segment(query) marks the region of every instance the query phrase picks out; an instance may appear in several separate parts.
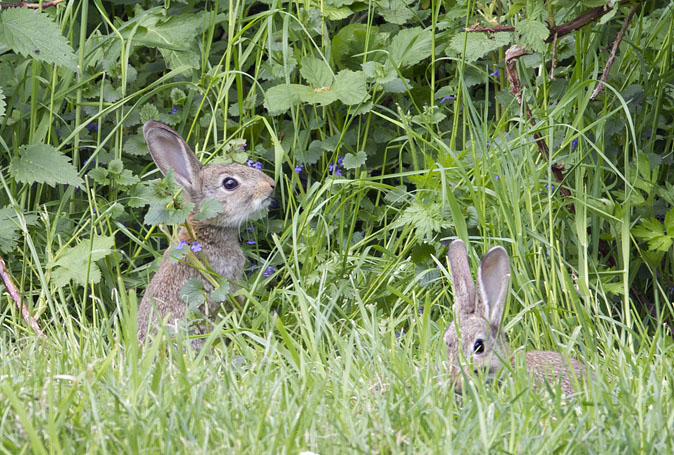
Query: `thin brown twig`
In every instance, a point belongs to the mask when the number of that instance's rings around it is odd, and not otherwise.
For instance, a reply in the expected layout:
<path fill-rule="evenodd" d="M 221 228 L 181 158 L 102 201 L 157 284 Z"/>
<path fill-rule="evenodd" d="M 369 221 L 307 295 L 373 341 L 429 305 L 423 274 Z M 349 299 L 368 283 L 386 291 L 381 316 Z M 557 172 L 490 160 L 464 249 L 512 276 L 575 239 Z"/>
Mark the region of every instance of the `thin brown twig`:
<path fill-rule="evenodd" d="M 503 26 L 499 25 L 491 27 L 487 27 L 481 26 L 476 24 L 470 27 L 464 29 L 465 32 L 477 32 L 490 33 L 511 32 L 515 31 L 515 26 Z"/>
<path fill-rule="evenodd" d="M 616 54 L 620 44 L 633 17 L 636 10 L 639 5 L 633 5 L 624 23 L 615 40 L 610 54 L 599 82 L 591 95 L 590 100 L 594 100 L 604 89 L 604 84 L 608 78 L 608 75 L 611 67 L 615 60 Z"/>
<path fill-rule="evenodd" d="M 30 325 L 37 335 L 43 338 L 46 338 L 45 334 L 41 330 L 38 323 L 30 314 L 27 305 L 23 302 L 19 293 L 6 267 L 4 260 L 0 256 L 0 275 L 11 298 L 13 299 L 27 324 Z"/>
<path fill-rule="evenodd" d="M 522 86 L 516 68 L 516 62 L 520 57 L 529 53 L 525 48 L 519 45 L 513 45 L 505 52 L 505 59 L 506 75 L 511 87 L 511 91 L 515 96 L 518 102 L 524 109 L 527 119 L 532 126 L 536 126 L 536 121 L 522 96 Z M 545 140 L 539 132 L 534 132 L 533 136 L 539 151 L 544 158 L 549 160 L 550 156 L 549 149 Z M 560 163 L 552 163 L 551 168 L 552 172 L 557 182 L 560 183 L 564 181 L 564 165 Z M 560 186 L 560 192 L 565 198 L 571 195 L 570 191 L 567 187 Z M 568 207 L 573 211 L 573 204 Z"/>
<path fill-rule="evenodd" d="M 22 1 L 17 3 L 0 3 L 0 9 L 13 8 L 21 8 L 21 7 L 33 9 L 43 9 L 54 6 L 58 4 L 63 2 L 65 0 L 52 0 L 54 1 L 43 2 L 42 4 L 38 3 L 31 3 Z"/>

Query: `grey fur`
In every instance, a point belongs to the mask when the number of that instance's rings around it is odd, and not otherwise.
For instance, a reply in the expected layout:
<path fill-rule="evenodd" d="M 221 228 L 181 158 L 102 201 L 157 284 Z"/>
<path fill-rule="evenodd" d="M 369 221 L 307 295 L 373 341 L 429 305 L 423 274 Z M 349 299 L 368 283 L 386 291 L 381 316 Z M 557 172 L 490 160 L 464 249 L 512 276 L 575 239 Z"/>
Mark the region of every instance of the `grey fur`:
<path fill-rule="evenodd" d="M 191 225 L 211 267 L 224 278 L 235 281 L 240 279 L 244 265 L 244 256 L 239 243 L 239 227 L 254 212 L 270 204 L 275 182 L 263 173 L 250 167 L 236 164 L 215 164 L 202 166 L 186 142 L 171 128 L 159 122 L 149 121 L 143 127 L 144 136 L 153 159 L 164 175 L 170 169 L 174 170 L 176 182 L 180 184 L 187 199 L 195 204 L 195 209 L 186 222 Z M 187 305 L 179 296 L 180 291 L 186 281 L 195 278 L 201 279 L 207 291 L 213 290 L 212 286 L 195 267 L 181 262 L 170 262 L 170 248 L 164 253 L 160 267 L 148 285 L 138 310 L 138 336 L 140 341 L 156 330 L 158 322 L 166 319 L 168 326 L 175 327 L 185 322 Z M 208 197 L 222 202 L 223 212 L 216 217 L 208 220 L 194 221 L 193 216 L 202 201 Z M 228 177 L 236 179 L 239 184 L 233 191 L 224 190 L 223 180 Z M 208 315 L 213 315 L 221 303 L 209 301 L 203 311 Z M 183 226 L 178 238 L 191 244 L 192 239 L 187 229 Z M 198 347 L 201 343 L 196 339 L 193 346 Z"/>
<path fill-rule="evenodd" d="M 444 339 L 447 347 L 450 371 L 457 391 L 461 390 L 461 370 L 469 366 L 475 371 L 485 371 L 488 378 L 493 378 L 502 366 L 502 361 L 512 363 L 512 354 L 504 335 L 500 329 L 503 311 L 509 287 L 510 273 L 509 257 L 505 249 L 499 246 L 490 249 L 481 260 L 477 274 L 477 295 L 469 290 L 474 288 L 465 244 L 459 239 L 450 244 L 448 255 L 455 292 L 455 319 L 445 333 Z M 565 394 L 572 394 L 585 379 L 585 367 L 581 362 L 551 351 L 532 351 L 525 353 L 526 368 L 533 377 L 535 387 L 543 387 L 546 382 L 552 385 L 559 381 L 561 389 Z M 482 342 L 482 352 L 475 352 L 476 343 Z"/>

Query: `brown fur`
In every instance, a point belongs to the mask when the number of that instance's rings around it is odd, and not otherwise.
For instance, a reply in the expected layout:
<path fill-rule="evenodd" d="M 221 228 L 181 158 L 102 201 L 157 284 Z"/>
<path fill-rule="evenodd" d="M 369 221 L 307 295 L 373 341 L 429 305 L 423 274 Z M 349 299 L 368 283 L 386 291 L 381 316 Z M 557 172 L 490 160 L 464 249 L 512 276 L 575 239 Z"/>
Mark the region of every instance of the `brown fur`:
<path fill-rule="evenodd" d="M 195 208 L 188 221 L 210 266 L 220 275 L 229 280 L 236 281 L 240 279 L 244 265 L 244 256 L 239 243 L 239 227 L 250 215 L 269 204 L 274 187 L 274 181 L 263 173 L 250 167 L 234 164 L 218 164 L 202 166 L 187 144 L 174 130 L 158 122 L 150 121 L 144 125 L 144 134 L 153 159 L 164 175 L 169 168 L 174 170 L 177 183 L 183 187 L 186 198 L 195 204 Z M 170 248 L 164 254 L 160 267 L 147 287 L 138 310 L 138 336 L 141 341 L 156 329 L 158 322 L 167 318 L 167 326 L 174 327 L 185 321 L 187 304 L 179 297 L 180 291 L 186 281 L 195 278 L 201 279 L 207 292 L 214 288 L 196 268 L 183 262 L 170 262 Z M 207 198 L 215 199 L 222 204 L 223 212 L 213 219 L 197 221 L 192 218 L 200 203 Z M 229 191 L 222 186 L 225 178 L 234 178 L 239 184 L 235 190 Z M 221 303 L 209 301 L 203 311 L 212 316 Z M 194 240 L 184 226 L 178 236 L 190 244 Z M 193 346 L 198 347 L 201 343 L 196 339 Z M 200 331 L 207 329 L 201 326 Z"/>
<path fill-rule="evenodd" d="M 502 366 L 502 361 L 513 363 L 513 357 L 504 335 L 500 329 L 502 316 L 509 285 L 510 269 L 508 254 L 502 247 L 494 247 L 482 258 L 477 275 L 477 293 L 470 272 L 465 244 L 460 240 L 456 240 L 450 245 L 448 254 L 454 288 L 455 304 L 455 319 L 446 331 L 444 339 L 447 347 L 450 371 L 457 391 L 461 390 L 461 371 L 484 371 L 488 378 L 493 378 Z M 562 391 L 567 394 L 574 393 L 577 384 L 581 384 L 585 378 L 585 367 L 581 362 L 551 351 L 532 351 L 525 353 L 525 364 L 534 381 L 534 388 L 542 388 L 546 382 L 554 386 L 558 381 Z"/>

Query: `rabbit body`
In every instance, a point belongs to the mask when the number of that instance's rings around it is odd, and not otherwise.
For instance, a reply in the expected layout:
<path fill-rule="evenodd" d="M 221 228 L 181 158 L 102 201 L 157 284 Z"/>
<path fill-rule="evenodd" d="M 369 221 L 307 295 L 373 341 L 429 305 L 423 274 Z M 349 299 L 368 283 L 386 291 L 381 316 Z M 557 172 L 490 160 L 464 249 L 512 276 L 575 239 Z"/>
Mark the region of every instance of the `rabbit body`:
<path fill-rule="evenodd" d="M 454 289 L 456 318 L 445 333 L 445 343 L 447 347 L 450 372 L 457 391 L 461 390 L 461 370 L 467 367 L 464 361 L 476 372 L 484 371 L 489 379 L 494 377 L 504 362 L 513 363 L 513 356 L 504 335 L 500 329 L 503 310 L 509 287 L 510 271 L 509 258 L 506 250 L 499 246 L 489 250 L 482 259 L 477 274 L 477 290 L 468 265 L 468 258 L 465 244 L 459 239 L 450 244 L 448 255 Z M 581 362 L 550 351 L 531 351 L 525 353 L 525 364 L 528 371 L 532 376 L 535 388 L 543 387 L 546 382 L 552 385 L 559 382 L 562 391 L 567 394 L 575 392 L 575 385 L 581 383 L 585 377 L 585 367 Z"/>
<path fill-rule="evenodd" d="M 187 217 L 187 222 L 195 236 L 194 240 L 186 227 L 181 228 L 179 239 L 188 243 L 198 241 L 204 255 L 212 269 L 227 280 L 236 281 L 240 279 L 245 261 L 239 241 L 239 227 L 254 212 L 270 204 L 275 182 L 263 173 L 250 167 L 236 164 L 215 164 L 202 166 L 195 155 L 178 133 L 160 122 L 148 121 L 143 128 L 145 138 L 154 161 L 164 175 L 170 169 L 174 170 L 176 182 L 183 188 L 186 199 L 195 204 L 193 212 Z M 180 292 L 186 281 L 196 278 L 201 279 L 206 293 L 214 288 L 196 267 L 182 261 L 170 261 L 170 247 L 164 254 L 160 266 L 147 287 L 138 310 L 138 336 L 141 341 L 155 329 L 158 322 L 167 318 L 167 326 L 176 326 L 186 321 L 187 303 L 180 298 Z M 199 204 L 206 199 L 214 199 L 222 204 L 222 212 L 210 219 L 194 220 L 194 214 L 198 212 Z M 220 302 L 209 301 L 201 310 L 207 315 L 213 315 L 220 306 Z M 198 331 L 203 331 L 204 327 L 199 327 Z M 196 340 L 195 346 L 201 344 Z"/>

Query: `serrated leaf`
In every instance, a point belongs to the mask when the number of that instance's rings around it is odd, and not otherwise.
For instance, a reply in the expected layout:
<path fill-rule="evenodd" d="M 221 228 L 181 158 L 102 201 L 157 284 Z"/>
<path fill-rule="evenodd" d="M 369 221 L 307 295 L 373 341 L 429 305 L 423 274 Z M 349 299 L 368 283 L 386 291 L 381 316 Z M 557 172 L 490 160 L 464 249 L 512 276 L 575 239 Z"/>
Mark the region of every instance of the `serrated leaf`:
<path fill-rule="evenodd" d="M 404 67 L 416 64 L 430 56 L 432 51 L 432 34 L 430 30 L 424 30 L 418 27 L 404 29 L 394 36 L 389 47 L 390 59 L 396 67 Z"/>
<path fill-rule="evenodd" d="M 9 47 L 13 51 L 26 57 L 30 56 L 37 60 L 52 64 L 63 66 L 74 71 L 77 71 L 77 61 L 74 51 L 62 34 L 60 28 L 49 15 L 26 8 L 11 8 L 3 11 L 0 15 L 0 41 Z"/>
<path fill-rule="evenodd" d="M 642 221 L 640 225 L 632 229 L 632 233 L 638 238 L 645 241 L 650 241 L 656 238 L 664 235 L 664 227 L 657 219 L 653 218 L 649 218 Z"/>
<path fill-rule="evenodd" d="M 479 33 L 468 33 L 464 32 L 456 35 L 450 40 L 449 48 L 461 55 L 464 54 L 464 58 L 466 62 L 473 62 L 481 58 L 488 53 L 511 43 L 512 37 L 511 33 L 496 33 L 492 35 Z M 465 41 L 465 55 L 464 52 L 464 39 Z"/>
<path fill-rule="evenodd" d="M 181 224 L 185 222 L 189 214 L 195 205 L 190 202 L 183 202 L 180 208 L 170 207 L 165 203 L 153 201 L 150 205 L 150 207 L 144 218 L 144 223 L 148 225 L 169 224 Z"/>
<path fill-rule="evenodd" d="M 363 62 L 362 53 L 366 51 L 365 45 L 367 44 L 369 50 L 378 49 L 383 46 L 383 39 L 377 26 L 371 26 L 367 24 L 355 23 L 341 27 L 332 40 L 332 45 L 331 50 L 332 60 L 339 69 L 346 68 L 354 70 L 358 70 Z"/>
<path fill-rule="evenodd" d="M 349 105 L 359 104 L 369 99 L 369 94 L 367 93 L 366 78 L 362 71 L 341 70 L 337 75 L 331 91 L 342 103 Z"/>
<path fill-rule="evenodd" d="M 664 223 L 664 227 L 668 235 L 674 237 L 674 209 L 673 207 L 665 216 Z"/>
<path fill-rule="evenodd" d="M 222 203 L 212 198 L 207 198 L 200 202 L 198 212 L 194 216 L 194 220 L 199 221 L 205 219 L 209 219 L 214 218 L 218 215 L 224 211 Z"/>
<path fill-rule="evenodd" d="M 123 146 L 123 152 L 130 155 L 139 156 L 144 156 L 148 155 L 149 151 L 142 135 L 134 135 L 127 138 Z"/>
<path fill-rule="evenodd" d="M 305 57 L 300 60 L 300 73 L 310 86 L 321 88 L 320 87 L 332 86 L 334 77 L 332 72 L 326 62 L 321 59 L 310 57 Z"/>
<path fill-rule="evenodd" d="M 107 169 L 100 167 L 95 168 L 88 172 L 88 177 L 93 180 L 96 184 L 103 185 L 108 185 L 110 182 Z"/>
<path fill-rule="evenodd" d="M 9 168 L 9 173 L 17 182 L 28 183 L 45 183 L 51 186 L 58 184 L 66 184 L 79 187 L 83 182 L 74 166 L 70 163 L 71 159 L 57 150 L 53 146 L 46 144 L 34 144 L 29 146 L 24 145 L 19 147 L 19 156 L 12 159 Z"/>
<path fill-rule="evenodd" d="M 5 96 L 3 92 L 2 87 L 0 87 L 0 122 L 4 118 L 6 110 L 6 107 Z"/>
<path fill-rule="evenodd" d="M 410 3 L 414 4 L 416 2 L 411 2 L 403 0 L 390 0 L 379 2 L 375 11 L 383 17 L 386 22 L 393 24 L 402 25 L 404 24 L 414 17 L 414 11 L 407 5 Z"/>
<path fill-rule="evenodd" d="M 452 223 L 446 219 L 444 211 L 440 203 L 435 203 L 425 204 L 418 201 L 415 201 L 404 210 L 402 214 L 391 226 L 396 228 L 412 226 L 416 231 L 420 238 L 430 238 L 435 233 L 441 230 L 452 226 Z"/>
<path fill-rule="evenodd" d="M 290 108 L 300 103 L 301 101 L 301 94 L 312 90 L 308 87 L 296 84 L 280 84 L 270 88 L 266 91 L 264 104 L 269 113 L 273 115 L 284 113 Z"/>
<path fill-rule="evenodd" d="M 74 247 L 69 248 L 63 252 L 52 266 L 54 270 L 52 274 L 52 279 L 55 285 L 59 287 L 66 286 L 71 281 L 83 286 L 87 284 L 87 271 L 90 283 L 98 283 L 101 277 L 101 273 L 95 262 L 107 256 L 113 251 L 114 241 L 114 237 L 94 235 L 93 242 L 89 240 L 84 240 Z"/>
<path fill-rule="evenodd" d="M 521 34 L 524 47 L 531 49 L 542 54 L 547 49 L 547 45 L 544 40 L 549 36 L 549 30 L 545 23 L 532 19 L 526 19 L 519 22 L 516 27 L 516 33 Z"/>
<path fill-rule="evenodd" d="M 353 169 L 357 168 L 361 166 L 366 162 L 367 158 L 367 154 L 363 151 L 358 151 L 355 155 L 351 153 L 347 153 L 344 158 L 343 163 L 344 168 L 349 169 Z"/>
<path fill-rule="evenodd" d="M 19 227 L 17 213 L 10 207 L 4 207 L 0 209 L 0 250 L 4 253 L 9 253 L 13 251 L 16 246 L 19 239 Z M 30 215 L 24 214 L 23 217 L 27 225 L 34 225 L 37 221 L 37 217 L 34 215 Z"/>
<path fill-rule="evenodd" d="M 190 308 L 196 309 L 206 302 L 206 296 L 202 280 L 198 278 L 193 278 L 185 282 L 180 291 L 179 296 L 183 301 L 187 303 Z"/>

